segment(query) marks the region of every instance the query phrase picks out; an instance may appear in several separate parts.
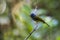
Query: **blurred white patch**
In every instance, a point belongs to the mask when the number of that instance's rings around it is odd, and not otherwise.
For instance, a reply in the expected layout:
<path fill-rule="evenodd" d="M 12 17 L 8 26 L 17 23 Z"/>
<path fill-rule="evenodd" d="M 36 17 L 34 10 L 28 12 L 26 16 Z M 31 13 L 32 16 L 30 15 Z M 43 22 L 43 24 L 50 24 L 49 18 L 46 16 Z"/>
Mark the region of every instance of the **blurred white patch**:
<path fill-rule="evenodd" d="M 15 35 L 19 35 L 19 33 L 18 29 L 14 29 L 16 30 L 13 30 L 13 34 Z"/>
<path fill-rule="evenodd" d="M 10 22 L 8 17 L 0 17 L 0 24 L 9 24 Z"/>
<path fill-rule="evenodd" d="M 51 27 L 56 26 L 58 25 L 58 21 L 57 20 L 52 18 L 53 17 L 46 17 L 45 20 Z"/>
<path fill-rule="evenodd" d="M 25 0 L 25 1 L 29 6 L 30 1 L 31 0 Z"/>
<path fill-rule="evenodd" d="M 36 9 L 32 9 L 31 13 L 34 13 L 36 15 L 38 10 Z"/>
<path fill-rule="evenodd" d="M 40 22 L 38 25 L 38 28 L 43 26 L 43 23 Z"/>
<path fill-rule="evenodd" d="M 56 26 L 58 25 L 58 21 L 55 19 L 53 20 L 52 21 L 53 25 Z"/>
<path fill-rule="evenodd" d="M 5 0 L 0 0 L 0 14 L 3 14 L 6 8 L 6 4 Z"/>
<path fill-rule="evenodd" d="M 44 14 L 46 14 L 48 11 L 44 9 L 35 9 L 37 8 L 31 10 L 33 11 L 30 13 L 33 13 L 38 16 Z"/>
<path fill-rule="evenodd" d="M 45 20 L 46 22 L 50 22 L 52 19 L 52 17 L 46 17 Z"/>
<path fill-rule="evenodd" d="M 37 15 L 40 15 L 48 13 L 46 12 L 48 11 L 44 9 L 40 9 L 37 11 Z"/>
<path fill-rule="evenodd" d="M 34 33 L 33 37 L 34 36 L 36 38 L 40 38 L 41 34 L 40 36 L 40 33 Z"/>

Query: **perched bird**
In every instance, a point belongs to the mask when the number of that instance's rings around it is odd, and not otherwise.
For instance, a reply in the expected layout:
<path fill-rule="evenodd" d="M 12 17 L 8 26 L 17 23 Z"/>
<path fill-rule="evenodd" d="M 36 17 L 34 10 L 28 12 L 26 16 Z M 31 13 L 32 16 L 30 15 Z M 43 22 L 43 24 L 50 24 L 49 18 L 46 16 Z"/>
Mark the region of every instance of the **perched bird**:
<path fill-rule="evenodd" d="M 39 22 L 39 21 L 44 23 L 48 25 L 49 26 L 42 18 L 40 18 L 33 13 L 29 16 L 34 20 L 34 21 Z"/>

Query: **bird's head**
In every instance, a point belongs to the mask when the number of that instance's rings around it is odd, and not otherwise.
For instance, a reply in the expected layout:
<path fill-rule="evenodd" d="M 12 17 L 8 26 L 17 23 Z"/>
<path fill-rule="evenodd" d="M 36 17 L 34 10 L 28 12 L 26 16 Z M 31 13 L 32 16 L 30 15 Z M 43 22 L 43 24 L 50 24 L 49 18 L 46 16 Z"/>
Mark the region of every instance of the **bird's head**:
<path fill-rule="evenodd" d="M 36 15 L 32 13 L 30 16 L 33 17 L 37 16 Z"/>

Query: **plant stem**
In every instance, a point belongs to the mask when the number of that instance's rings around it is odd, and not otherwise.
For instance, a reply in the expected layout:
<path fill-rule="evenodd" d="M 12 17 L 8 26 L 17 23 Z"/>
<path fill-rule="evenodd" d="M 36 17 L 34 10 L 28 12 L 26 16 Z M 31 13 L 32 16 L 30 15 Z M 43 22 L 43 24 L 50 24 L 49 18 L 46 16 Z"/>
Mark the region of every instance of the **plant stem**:
<path fill-rule="evenodd" d="M 36 31 L 38 26 L 38 22 L 37 21 L 36 26 L 29 34 L 24 40 L 28 40 L 28 39 L 32 34 L 32 33 Z"/>

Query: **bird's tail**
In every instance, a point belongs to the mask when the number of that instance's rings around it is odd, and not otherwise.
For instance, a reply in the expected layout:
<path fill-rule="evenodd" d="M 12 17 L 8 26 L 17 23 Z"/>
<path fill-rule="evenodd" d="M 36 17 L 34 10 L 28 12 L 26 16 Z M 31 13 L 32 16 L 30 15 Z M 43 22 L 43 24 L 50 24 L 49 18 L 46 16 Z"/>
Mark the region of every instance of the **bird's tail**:
<path fill-rule="evenodd" d="M 49 26 L 46 22 L 44 23 L 48 25 L 49 28 Z"/>
<path fill-rule="evenodd" d="M 48 25 L 49 28 L 49 25 L 44 21 L 42 22 Z"/>
<path fill-rule="evenodd" d="M 49 28 L 49 25 L 43 20 L 41 18 L 40 21 L 48 25 Z"/>

